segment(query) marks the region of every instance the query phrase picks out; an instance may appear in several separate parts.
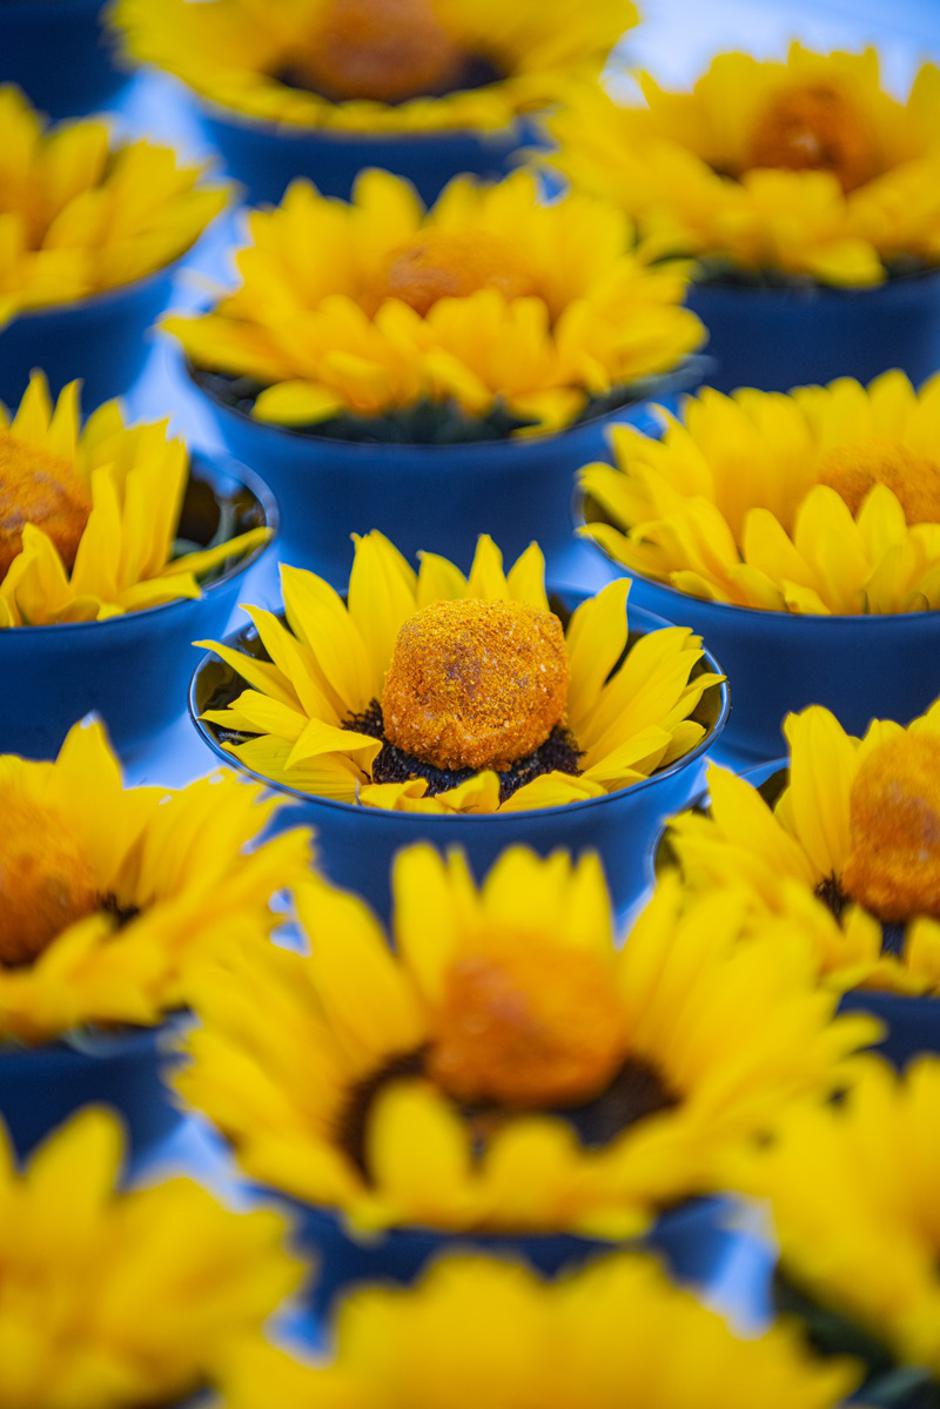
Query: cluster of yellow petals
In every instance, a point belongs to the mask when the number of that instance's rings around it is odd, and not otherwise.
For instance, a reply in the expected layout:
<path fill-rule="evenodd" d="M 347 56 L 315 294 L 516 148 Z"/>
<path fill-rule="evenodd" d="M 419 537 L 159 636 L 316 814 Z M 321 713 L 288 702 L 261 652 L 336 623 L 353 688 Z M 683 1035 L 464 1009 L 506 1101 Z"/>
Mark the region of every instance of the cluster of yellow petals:
<path fill-rule="evenodd" d="M 549 124 L 560 149 L 551 159 L 579 190 L 610 197 L 637 222 L 644 237 L 662 253 L 693 255 L 746 275 L 793 276 L 839 286 L 864 287 L 881 283 L 891 260 L 905 256 L 932 265 L 940 260 L 940 69 L 931 64 L 921 67 L 905 100 L 893 98 L 882 84 L 877 51 L 823 54 L 793 43 L 785 61 L 761 60 L 739 51 L 719 54 L 688 91 L 664 90 L 650 74 L 639 74 L 641 101 L 623 105 L 586 84 Z"/>
<path fill-rule="evenodd" d="M 679 417 L 664 416 L 664 437 L 657 441 L 629 427 L 614 427 L 612 439 L 618 468 L 597 464 L 582 470 L 581 485 L 591 505 L 585 533 L 632 571 L 704 599 L 743 607 L 808 614 L 890 614 L 940 609 L 940 376 L 915 391 L 903 373 L 891 370 L 866 387 L 846 377 L 826 387 L 801 387 L 786 395 L 744 389 L 728 397 L 709 389 L 686 400 Z"/>
<path fill-rule="evenodd" d="M 630 223 L 616 210 L 590 198 L 569 194 L 547 205 L 534 174 L 524 170 L 491 187 L 457 176 L 427 211 L 408 182 L 374 169 L 359 176 L 350 204 L 326 199 L 304 180 L 292 184 L 279 207 L 250 214 L 251 245 L 235 256 L 241 284 L 205 315 L 164 319 L 194 365 L 262 383 L 252 413 L 261 421 L 307 427 L 347 413 L 366 418 L 429 401 L 454 402 L 470 417 L 484 417 L 498 407 L 548 433 L 571 424 L 594 398 L 629 392 L 630 384 L 675 370 L 704 341 L 702 324 L 682 303 L 686 284 L 684 265 L 653 266 L 634 248 Z"/>
<path fill-rule="evenodd" d="M 0 85 L 0 130 L 4 135 L 0 159 L 0 328 L 19 313 L 77 301 L 134 282 L 164 267 L 186 251 L 228 201 L 227 187 L 203 181 L 204 167 L 178 165 L 174 150 L 142 140 L 124 145 L 115 144 L 107 123 L 97 119 L 70 122 L 49 130 L 18 88 Z"/>

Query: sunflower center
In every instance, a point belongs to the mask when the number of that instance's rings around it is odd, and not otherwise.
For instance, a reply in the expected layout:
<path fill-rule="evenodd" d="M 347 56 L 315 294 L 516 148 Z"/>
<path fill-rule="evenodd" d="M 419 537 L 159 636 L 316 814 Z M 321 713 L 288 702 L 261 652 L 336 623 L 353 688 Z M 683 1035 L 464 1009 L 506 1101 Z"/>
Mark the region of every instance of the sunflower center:
<path fill-rule="evenodd" d="M 57 549 L 67 569 L 71 569 L 91 508 L 87 488 L 73 465 L 63 458 L 20 441 L 6 429 L 0 428 L 0 581 L 4 578 L 12 562 L 21 550 L 23 529 L 28 522 L 34 524 L 47 534 Z"/>
<path fill-rule="evenodd" d="M 875 748 L 859 767 L 850 795 L 852 849 L 840 879 L 843 892 L 886 922 L 903 922 L 920 915 L 940 917 L 940 736 L 920 733 L 902 735 Z"/>
<path fill-rule="evenodd" d="M 424 317 L 440 299 L 467 297 L 481 290 L 493 289 L 510 299 L 533 295 L 537 292 L 534 280 L 517 252 L 508 240 L 487 231 L 459 232 L 428 230 L 391 252 L 376 282 L 375 301 L 377 305 L 387 298 L 400 299 Z"/>
<path fill-rule="evenodd" d="M 309 86 L 333 101 L 361 99 L 394 104 L 419 95 L 438 93 L 456 85 L 467 58 L 436 15 L 432 0 L 332 0 L 307 42 L 292 57 L 292 71 Z"/>
<path fill-rule="evenodd" d="M 857 514 L 869 492 L 877 485 L 884 485 L 893 492 L 901 504 L 908 524 L 940 523 L 940 464 L 927 457 L 916 454 L 904 445 L 888 441 L 876 442 L 854 447 L 838 447 L 829 452 L 822 461 L 819 472 L 820 483 L 830 486 L 843 498 L 853 515 Z"/>
<path fill-rule="evenodd" d="M 447 976 L 428 1064 L 429 1073 L 442 1089 L 459 1101 L 474 1104 L 495 1103 L 503 1107 L 528 1108 L 577 1105 L 597 1095 L 612 1081 L 625 1056 L 624 1021 L 608 966 L 594 954 L 534 939 L 497 951 L 484 950 L 454 962 Z"/>
<path fill-rule="evenodd" d="M 442 770 L 495 768 L 505 769 L 543 744 L 563 718 L 567 702 L 568 666 L 563 627 L 555 615 L 518 602 L 467 600 L 434 602 L 406 621 L 399 631 L 386 679 L 381 704 L 386 739 L 397 748 Z"/>
<path fill-rule="evenodd" d="M 829 83 L 817 82 L 790 89 L 775 96 L 759 117 L 751 137 L 747 163 L 749 168 L 773 168 L 797 171 L 816 170 L 829 172 L 837 178 L 845 192 L 850 192 L 871 180 L 878 172 L 877 151 L 863 114 L 848 95 Z"/>
<path fill-rule="evenodd" d="M 0 968 L 29 966 L 66 927 L 97 910 L 99 899 L 91 862 L 60 814 L 12 791 L 3 800 L 3 825 L 0 831 Z"/>

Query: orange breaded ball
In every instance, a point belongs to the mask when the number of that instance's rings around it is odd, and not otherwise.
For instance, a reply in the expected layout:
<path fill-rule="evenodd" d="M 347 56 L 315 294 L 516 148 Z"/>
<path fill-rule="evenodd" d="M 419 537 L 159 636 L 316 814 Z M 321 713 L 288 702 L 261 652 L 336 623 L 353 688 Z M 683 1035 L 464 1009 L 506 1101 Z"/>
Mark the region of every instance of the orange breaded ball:
<path fill-rule="evenodd" d="M 88 488 L 75 468 L 66 460 L 16 439 L 8 430 L 0 428 L 0 582 L 5 577 L 11 564 L 21 551 L 23 528 L 28 523 L 34 524 L 47 534 L 57 549 L 67 570 L 71 568 L 91 510 L 91 502 Z"/>
<path fill-rule="evenodd" d="M 847 193 L 870 181 L 878 172 L 877 154 L 865 117 L 851 97 L 824 81 L 785 90 L 773 98 L 757 122 L 749 144 L 748 165 L 752 168 L 772 168 L 799 171 L 826 171 L 834 175 Z"/>
<path fill-rule="evenodd" d="M 594 954 L 520 936 L 517 947 L 469 955 L 453 964 L 447 975 L 428 1062 L 432 1079 L 457 1100 L 529 1109 L 583 1103 L 604 1091 L 625 1058 L 624 1020 L 609 968 Z"/>
<path fill-rule="evenodd" d="M 392 251 L 372 290 L 373 301 L 376 306 L 385 299 L 394 298 L 403 301 L 424 317 L 440 299 L 467 297 L 483 289 L 494 289 L 508 300 L 535 295 L 535 282 L 509 241 L 485 231 L 459 232 L 428 230 L 406 245 Z"/>
<path fill-rule="evenodd" d="M 569 673 L 563 625 L 555 615 L 517 602 L 468 599 L 435 603 L 418 612 L 403 624 L 396 642 L 381 701 L 386 739 L 401 750 L 443 770 L 503 768 L 534 751 L 564 718 Z"/>
<path fill-rule="evenodd" d="M 319 93 L 335 101 L 359 99 L 390 103 L 441 90 L 458 81 L 465 55 L 436 16 L 431 0 L 332 0 L 306 46 L 291 59 L 294 70 Z"/>
<path fill-rule="evenodd" d="M 940 735 L 920 733 L 902 735 L 875 748 L 860 766 L 850 793 L 852 849 L 840 880 L 844 892 L 886 922 L 903 922 L 918 916 L 940 917 Z"/>
<path fill-rule="evenodd" d="M 0 967 L 17 967 L 31 964 L 65 928 L 98 909 L 98 891 L 90 860 L 62 818 L 14 791 L 2 798 L 3 825 L 0 829 Z"/>
<path fill-rule="evenodd" d="M 908 524 L 940 523 L 940 464 L 926 457 L 917 455 L 902 444 L 885 441 L 856 447 L 848 446 L 834 449 L 823 459 L 819 472 L 819 481 L 834 489 L 843 499 L 853 515 L 857 514 L 867 496 L 876 484 L 883 485 L 894 493 L 902 507 Z"/>

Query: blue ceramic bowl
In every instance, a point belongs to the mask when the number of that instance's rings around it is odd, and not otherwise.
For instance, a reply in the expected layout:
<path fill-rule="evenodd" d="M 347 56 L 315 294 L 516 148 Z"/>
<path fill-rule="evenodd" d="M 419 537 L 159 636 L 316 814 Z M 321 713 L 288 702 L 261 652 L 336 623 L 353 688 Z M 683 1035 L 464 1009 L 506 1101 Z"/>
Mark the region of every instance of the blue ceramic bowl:
<path fill-rule="evenodd" d="M 75 303 L 22 313 L 0 330 L 0 400 L 9 407 L 17 405 L 28 384 L 31 371 L 39 367 L 45 371 L 53 396 L 75 377 L 83 380 L 83 406 L 87 413 L 106 400 L 127 393 L 140 374 L 152 347 L 151 327 L 170 302 L 179 260 L 142 280 Z"/>
<path fill-rule="evenodd" d="M 337 1299 L 362 1283 L 412 1284 L 436 1257 L 452 1251 L 475 1252 L 523 1261 L 544 1277 L 552 1277 L 627 1246 L 648 1250 L 659 1255 L 681 1282 L 705 1288 L 718 1279 L 741 1238 L 735 1227 L 735 1201 L 729 1198 L 693 1199 L 663 1214 L 644 1238 L 619 1244 L 573 1234 L 448 1233 L 417 1226 L 396 1227 L 363 1241 L 352 1237 L 337 1211 L 274 1195 L 291 1215 L 299 1252 L 314 1259 L 315 1267 L 305 1298 L 314 1317 L 327 1317 Z M 264 1200 L 271 1200 L 271 1189 L 257 1190 Z"/>
<path fill-rule="evenodd" d="M 362 895 L 386 920 L 391 910 L 389 880 L 392 858 L 400 848 L 426 840 L 441 850 L 461 845 L 479 881 L 508 846 L 523 844 L 544 856 L 564 846 L 576 855 L 596 850 L 603 861 L 616 911 L 622 917 L 645 888 L 647 848 L 665 818 L 681 808 L 701 789 L 705 755 L 722 731 L 729 706 L 726 684 L 708 690 L 697 715 L 707 727 L 706 735 L 695 750 L 642 782 L 613 793 L 563 806 L 484 815 L 443 816 L 395 812 L 312 796 L 273 782 L 268 785 L 301 806 L 287 811 L 293 825 L 302 820 L 316 829 L 319 865 L 336 885 Z M 190 693 L 190 711 L 200 737 L 224 763 L 259 778 L 222 747 L 215 727 L 202 720 L 201 714 L 231 701 L 245 686 L 235 672 L 215 656 L 205 655 L 196 670 Z M 645 633 L 668 625 L 661 619 L 630 607 L 631 629 Z M 254 628 L 246 628 L 227 639 L 235 649 L 261 652 Z M 584 596 L 566 592 L 561 599 L 562 608 L 571 610 Z M 702 668 L 714 672 L 722 668 L 708 655 Z"/>
<path fill-rule="evenodd" d="M 573 500 L 576 470 L 593 459 L 609 458 L 606 430 L 614 423 L 629 421 L 651 435 L 659 427 L 644 399 L 551 436 L 439 446 L 353 442 L 302 433 L 262 423 L 227 405 L 197 382 L 228 451 L 259 469 L 277 496 L 282 515 L 282 555 L 345 589 L 353 561 L 352 533 L 381 529 L 409 559 L 430 543 L 452 561 L 471 561 L 479 533 L 491 533 L 511 562 L 534 540 L 539 541 L 555 580 L 574 581 L 584 549 L 573 536 Z M 698 365 L 691 363 L 673 376 L 661 379 L 648 393 L 660 405 L 700 380 Z"/>
<path fill-rule="evenodd" d="M 278 203 L 289 184 L 296 178 L 309 178 L 324 195 L 349 200 L 357 174 L 366 168 L 379 168 L 412 181 L 424 203 L 431 204 L 451 178 L 464 172 L 485 180 L 498 180 L 511 170 L 517 152 L 541 141 L 537 125 L 523 120 L 496 132 L 453 131 L 401 134 L 337 132 L 329 129 L 301 128 L 250 118 L 201 98 L 196 101 L 196 109 L 206 140 L 220 152 L 227 172 L 245 188 L 249 204 Z"/>
<path fill-rule="evenodd" d="M 826 383 L 840 376 L 851 376 L 865 383 L 889 368 L 902 368 L 916 386 L 940 368 L 940 272 L 897 278 L 876 289 L 842 290 L 813 285 L 806 289 L 742 288 L 712 284 L 691 285 L 687 302 L 709 329 L 709 353 L 717 360 L 717 370 L 709 383 L 724 392 L 741 387 L 786 391 L 797 385 Z"/>
<path fill-rule="evenodd" d="M 932 997 L 912 997 L 884 992 L 858 989 L 845 994 L 839 1004 L 839 1012 L 860 1012 L 873 1014 L 885 1025 L 886 1037 L 872 1049 L 878 1051 L 897 1067 L 902 1068 L 918 1054 L 940 1052 L 940 1000 Z M 789 770 L 787 758 L 779 758 L 748 771 L 744 775 L 751 784 L 761 790 L 769 802 L 774 802 L 786 784 Z M 649 882 L 654 884 L 658 874 L 674 860 L 669 841 L 667 823 L 650 849 L 648 875 Z M 709 800 L 705 790 L 688 804 L 690 809 L 707 811 Z"/>
<path fill-rule="evenodd" d="M 109 0 L 0 0 L 0 81 L 17 83 L 26 93 L 35 107 L 55 118 L 70 117 L 109 105 L 129 77 L 115 66 L 102 18 Z"/>
<path fill-rule="evenodd" d="M 4 682 L 4 698 L 0 721 L 0 752 L 43 758 L 54 757 L 71 725 L 92 710 L 104 718 L 114 747 L 126 759 L 176 721 L 183 710 L 192 667 L 191 643 L 196 639 L 225 630 L 246 572 L 270 548 L 270 543 L 238 558 L 195 600 L 182 600 L 98 622 L 0 629 L 0 675 Z M 210 542 L 223 504 L 231 508 L 236 519 L 233 534 L 264 525 L 277 529 L 277 509 L 267 489 L 257 477 L 240 467 L 222 468 L 195 457 L 180 522 L 180 535 L 195 542 Z"/>
<path fill-rule="evenodd" d="M 74 1112 L 89 1104 L 107 1105 L 119 1112 L 127 1128 L 129 1154 L 133 1163 L 147 1158 L 183 1119 L 161 1074 L 172 1061 L 177 1027 L 172 1022 L 155 1029 L 133 1029 L 122 1033 L 84 1038 L 81 1047 L 64 1040 L 33 1048 L 0 1046 L 0 1118 L 9 1130 L 16 1154 L 22 1158 Z"/>

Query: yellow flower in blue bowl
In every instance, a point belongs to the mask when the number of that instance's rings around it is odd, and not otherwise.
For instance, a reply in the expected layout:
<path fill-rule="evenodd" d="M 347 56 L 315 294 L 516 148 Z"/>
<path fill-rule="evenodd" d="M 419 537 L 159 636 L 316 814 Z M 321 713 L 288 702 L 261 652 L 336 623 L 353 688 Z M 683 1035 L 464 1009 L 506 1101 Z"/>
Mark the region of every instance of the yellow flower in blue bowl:
<path fill-rule="evenodd" d="M 125 789 L 119 765 L 100 722 L 73 727 L 56 762 L 38 763 L 12 755 L 0 755 L 0 800 L 4 821 L 0 844 L 0 1107 L 16 1148 L 24 1152 L 71 1111 L 92 1101 L 114 1104 L 127 1119 L 134 1155 L 146 1154 L 180 1119 L 159 1076 L 167 1051 L 168 1021 L 188 1005 L 191 968 L 204 948 L 245 928 L 264 936 L 275 927 L 271 898 L 303 874 L 309 861 L 309 832 L 295 828 L 247 854 L 242 850 L 268 826 L 279 804 L 229 775 L 215 775 L 178 790 L 151 786 Z"/>
<path fill-rule="evenodd" d="M 303 1364 L 257 1339 L 232 1349 L 219 1375 L 225 1409 L 267 1409 L 272 1403 L 296 1409 L 461 1409 L 515 1409 L 530 1404 L 545 1409 L 581 1409 L 586 1405 L 640 1405 L 647 1409 L 815 1409 L 838 1409 L 860 1378 L 850 1357 L 828 1363 L 813 1354 L 793 1327 L 778 1321 L 755 1335 L 740 1336 L 720 1314 L 669 1281 L 651 1259 L 628 1254 L 612 1255 L 573 1275 L 552 1282 L 507 1261 L 464 1254 L 442 1258 L 413 1290 L 371 1285 L 351 1293 L 339 1312 L 332 1351 L 315 1364 Z"/>
<path fill-rule="evenodd" d="M 381 533 L 358 540 L 346 598 L 306 569 L 281 566 L 285 617 L 250 607 L 251 626 L 221 643 L 203 641 L 212 652 L 195 671 L 189 703 L 200 737 L 222 759 L 299 803 L 318 833 L 326 873 L 387 913 L 389 865 L 398 847 L 419 840 L 466 847 L 479 874 L 508 844 L 523 842 L 546 854 L 560 845 L 601 851 L 620 912 L 635 900 L 645 883 L 645 852 L 662 819 L 688 801 L 700 787 L 702 758 L 720 734 L 729 705 L 722 675 L 696 635 L 627 607 L 628 584 L 621 579 L 593 597 L 548 598 L 541 552 L 534 543 L 507 572 L 493 540 L 481 537 L 469 576 L 438 554 L 423 554 L 417 573 Z"/>
<path fill-rule="evenodd" d="M 768 1204 L 780 1253 L 774 1300 L 791 1325 L 800 1327 L 831 1365 L 848 1353 L 865 1368 L 858 1403 L 902 1409 L 929 1409 L 940 1393 L 940 1244 L 934 1196 L 940 1165 L 940 1060 L 923 1056 L 900 1075 L 875 1058 L 842 1103 L 793 1108 L 781 1121 L 775 1140 L 740 1165 L 737 1184 Z"/>
<path fill-rule="evenodd" d="M 151 741 L 183 712 L 192 638 L 207 629 L 224 629 L 247 571 L 269 546 L 277 526 L 277 509 L 265 486 L 248 469 L 189 456 L 185 443 L 169 436 L 166 422 L 127 426 L 119 402 L 107 402 L 82 423 L 78 383 L 70 383 L 53 404 L 44 375 L 37 372 L 12 419 L 0 405 L 0 663 L 6 682 L 3 741 L 6 748 L 41 758 L 54 754 L 74 720 L 92 710 L 103 714 L 119 749 L 125 756 Z"/>
<path fill-rule="evenodd" d="M 287 1199 L 298 1216 L 298 1237 L 320 1255 L 320 1277 L 312 1293 L 320 1310 L 349 1282 L 387 1279 L 408 1282 L 440 1251 L 469 1243 L 523 1259 L 550 1275 L 624 1240 L 649 1240 L 686 1280 L 705 1283 L 723 1268 L 735 1241 L 726 1204 L 711 1198 L 717 1165 L 738 1143 L 771 1128 L 780 1108 L 804 1093 L 824 1094 L 850 1078 L 854 1051 L 879 1030 L 870 1017 L 833 1017 L 837 997 L 813 988 L 802 960 L 738 941 L 743 906 L 732 892 L 685 907 L 677 885 L 664 885 L 620 947 L 599 858 L 510 848 L 478 885 L 463 854 L 420 845 L 402 850 L 394 864 L 394 914 L 387 931 L 364 901 L 315 877 L 294 890 L 307 952 L 246 943 L 211 952 L 194 978 L 194 1008 L 201 1022 L 184 1039 L 189 1062 L 175 1076 L 177 1091 L 227 1137 L 241 1170 L 262 1187 Z"/>
<path fill-rule="evenodd" d="M 181 1405 L 214 1382 L 220 1365 L 240 1343 L 259 1340 L 266 1322 L 297 1286 L 302 1270 L 284 1246 L 284 1221 L 271 1211 L 232 1212 L 191 1179 L 178 1177 L 143 1188 L 122 1188 L 123 1134 L 114 1113 L 91 1108 L 55 1132 L 21 1169 L 17 1167 L 0 1123 L 0 1223 L 4 1234 L 0 1251 L 0 1343 L 4 1348 L 2 1391 L 3 1409 L 141 1409 Z"/>
<path fill-rule="evenodd" d="M 573 78 L 596 79 L 616 42 L 638 19 L 633 0 L 598 0 L 576 11 L 564 0 L 514 0 L 510 7 L 495 0 L 303 0 L 267 7 L 239 0 L 116 0 L 111 19 L 128 60 L 153 65 L 179 77 L 193 95 L 207 137 L 219 147 L 231 172 L 257 201 L 277 201 L 295 176 L 314 179 L 328 195 L 348 197 L 357 172 L 373 165 L 410 178 L 430 200 L 460 171 L 490 178 L 505 174 L 516 151 L 532 137 L 531 117 L 551 104 L 561 86 Z"/>
<path fill-rule="evenodd" d="M 807 942 L 820 982 L 844 996 L 843 1006 L 875 1012 L 887 1025 L 886 1051 L 899 1066 L 919 1051 L 940 1049 L 940 709 L 939 702 L 907 728 L 889 721 L 873 721 L 862 739 L 849 735 L 828 711 L 814 706 L 786 721 L 788 756 L 740 778 L 720 767 L 707 769 L 708 806 L 672 818 L 658 860 L 679 864 L 685 886 L 694 894 L 733 886 L 746 891 L 753 916 L 759 921 L 775 917 Z"/>
<path fill-rule="evenodd" d="M 15 85 L 0 85 L 0 130 L 4 134 L 3 185 L 0 202 L 0 401 L 18 401 L 34 367 L 45 367 L 55 392 L 79 375 L 84 378 L 87 403 L 92 406 L 128 390 L 141 369 L 151 344 L 146 334 L 170 301 L 175 267 L 228 201 L 228 186 L 205 180 L 206 167 L 180 165 L 173 149 L 142 140 L 124 143 L 114 138 L 107 120 L 87 119 L 50 127 Z"/>
<path fill-rule="evenodd" d="M 564 574 L 564 555 L 575 550 L 571 504 L 577 465 L 604 451 L 603 426 L 616 419 L 648 421 L 646 402 L 699 382 L 693 354 L 705 337 L 700 322 L 682 306 L 686 273 L 681 265 L 654 266 L 634 247 L 628 220 L 600 202 L 572 195 L 546 205 L 530 172 L 520 172 L 491 187 L 460 177 L 427 209 L 409 183 L 379 170 L 362 175 L 348 205 L 326 198 L 304 181 L 293 184 L 279 207 L 249 215 L 250 245 L 235 256 L 241 282 L 204 315 L 168 317 L 163 325 L 179 341 L 227 448 L 266 477 L 282 506 L 285 553 L 342 587 L 351 567 L 350 533 L 380 529 L 410 557 L 429 542 L 455 560 L 470 557 L 479 532 L 491 532 L 514 557 L 537 537 L 556 575 Z"/>
<path fill-rule="evenodd" d="M 876 716 L 907 722 L 930 706 L 940 685 L 935 663 L 940 643 L 940 377 L 916 391 L 903 373 L 892 370 L 865 387 L 849 378 L 780 395 L 743 389 L 729 397 L 710 389 L 685 401 L 677 417 L 666 415 L 661 440 L 618 427 L 611 431 L 616 467 L 595 463 L 580 476 L 586 522 L 581 531 L 633 578 L 633 601 L 703 634 L 727 671 L 736 702 L 726 741 L 752 763 L 780 755 L 780 724 L 787 713 L 815 703 L 828 706 L 848 729 L 859 735 Z"/>
<path fill-rule="evenodd" d="M 888 367 L 901 366 L 917 384 L 936 370 L 940 329 L 940 69 L 924 64 L 904 99 L 893 96 L 883 84 L 877 52 L 819 54 L 796 42 L 784 60 L 762 60 L 741 52 L 719 54 L 688 90 L 664 89 L 652 74 L 639 74 L 641 99 L 626 106 L 587 86 L 549 125 L 560 146 L 555 162 L 577 188 L 606 196 L 637 220 L 644 234 L 661 252 L 695 257 L 699 272 L 689 300 L 710 330 L 710 349 L 717 360 L 716 384 L 724 391 L 746 384 L 774 391 L 847 374 L 866 381 Z"/>

